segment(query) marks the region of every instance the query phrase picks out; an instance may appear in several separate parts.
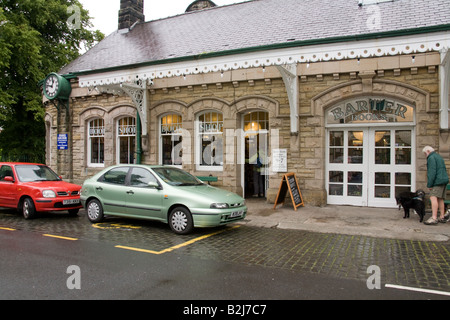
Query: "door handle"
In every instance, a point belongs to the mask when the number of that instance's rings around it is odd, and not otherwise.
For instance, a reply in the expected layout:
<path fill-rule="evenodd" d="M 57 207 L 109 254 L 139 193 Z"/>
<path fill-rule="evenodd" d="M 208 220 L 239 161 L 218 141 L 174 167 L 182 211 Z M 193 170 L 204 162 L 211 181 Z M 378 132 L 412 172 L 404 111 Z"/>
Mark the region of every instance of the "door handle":
<path fill-rule="evenodd" d="M 125 193 L 129 194 L 133 194 L 135 193 L 131 190 L 130 190 Z"/>
<path fill-rule="evenodd" d="M 104 189 L 101 187 L 96 187 L 96 190 L 101 191 Z"/>

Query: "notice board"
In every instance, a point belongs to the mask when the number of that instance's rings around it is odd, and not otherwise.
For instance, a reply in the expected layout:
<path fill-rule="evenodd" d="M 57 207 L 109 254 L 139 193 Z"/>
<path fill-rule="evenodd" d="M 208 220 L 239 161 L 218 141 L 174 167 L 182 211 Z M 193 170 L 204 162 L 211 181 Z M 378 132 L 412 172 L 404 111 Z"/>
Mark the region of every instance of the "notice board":
<path fill-rule="evenodd" d="M 281 182 L 278 193 L 275 201 L 274 210 L 278 204 L 284 204 L 284 203 L 288 189 L 289 191 L 295 211 L 300 206 L 304 205 L 302 196 L 295 173 L 288 173 L 284 175 Z"/>

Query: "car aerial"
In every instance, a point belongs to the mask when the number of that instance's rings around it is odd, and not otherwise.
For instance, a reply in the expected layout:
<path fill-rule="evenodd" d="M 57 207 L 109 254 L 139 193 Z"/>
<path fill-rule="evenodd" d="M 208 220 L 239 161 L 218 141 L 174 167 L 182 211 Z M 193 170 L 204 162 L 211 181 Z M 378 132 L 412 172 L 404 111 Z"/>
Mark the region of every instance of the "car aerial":
<path fill-rule="evenodd" d="M 169 166 L 131 165 L 117 165 L 105 169 L 83 183 L 81 194 L 81 202 L 86 209 L 88 218 L 93 224 L 102 221 L 105 215 L 157 220 L 169 224 L 171 230 L 177 234 L 188 234 L 196 227 L 213 227 L 228 224 L 245 218 L 247 211 L 244 199 L 236 194 L 204 183 L 192 175 L 178 168 Z"/>
<path fill-rule="evenodd" d="M 67 210 L 72 215 L 76 215 L 81 207 L 80 192 L 81 186 L 63 181 L 54 171 L 44 164 L 9 162 L 0 162 L 0 207 L 14 208 L 22 212 L 25 219 L 31 219 L 35 217 L 37 212 L 50 212 L 63 211 Z"/>

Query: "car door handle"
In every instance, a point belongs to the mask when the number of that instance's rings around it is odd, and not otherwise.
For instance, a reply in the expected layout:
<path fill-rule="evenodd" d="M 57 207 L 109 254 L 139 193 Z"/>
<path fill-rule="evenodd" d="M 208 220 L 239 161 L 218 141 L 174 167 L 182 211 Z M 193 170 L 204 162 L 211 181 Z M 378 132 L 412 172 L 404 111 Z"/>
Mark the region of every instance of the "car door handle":
<path fill-rule="evenodd" d="M 101 191 L 104 189 L 101 187 L 96 187 L 96 190 Z"/>
<path fill-rule="evenodd" d="M 129 194 L 133 194 L 135 193 L 131 190 L 130 190 L 125 193 Z"/>

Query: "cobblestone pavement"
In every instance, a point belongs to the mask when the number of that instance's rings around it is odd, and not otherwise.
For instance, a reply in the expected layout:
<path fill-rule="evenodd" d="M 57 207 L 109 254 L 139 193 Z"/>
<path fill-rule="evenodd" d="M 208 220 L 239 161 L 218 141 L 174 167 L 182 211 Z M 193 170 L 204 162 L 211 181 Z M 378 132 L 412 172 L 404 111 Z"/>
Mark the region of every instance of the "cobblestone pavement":
<path fill-rule="evenodd" d="M 359 235 L 325 234 L 306 231 L 236 225 L 221 228 L 199 229 L 187 236 L 177 236 L 164 224 L 145 221 L 111 218 L 101 224 L 93 225 L 88 222 L 84 211 L 80 211 L 79 217 L 74 218 L 66 215 L 45 215 L 33 220 L 23 220 L 20 216 L 0 210 L 0 228 L 12 228 L 18 231 L 37 232 L 77 238 L 81 240 L 106 242 L 115 245 L 129 246 L 149 250 L 157 251 L 187 243 L 205 235 L 213 235 L 180 247 L 168 254 L 183 254 L 205 259 L 289 270 L 293 272 L 312 273 L 366 281 L 369 276 L 367 270 L 370 265 L 380 266 L 382 283 L 416 287 L 450 292 L 450 242 L 445 242 L 387 239 Z"/>

